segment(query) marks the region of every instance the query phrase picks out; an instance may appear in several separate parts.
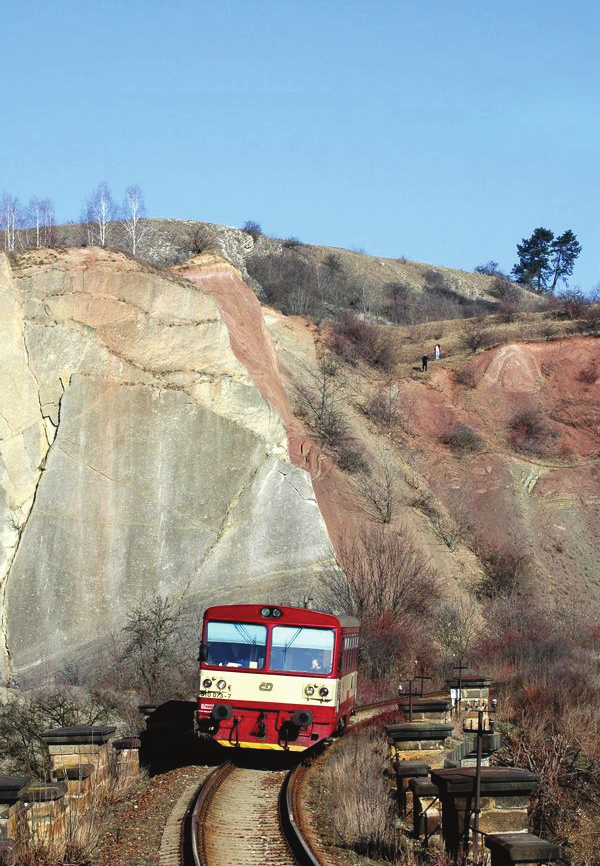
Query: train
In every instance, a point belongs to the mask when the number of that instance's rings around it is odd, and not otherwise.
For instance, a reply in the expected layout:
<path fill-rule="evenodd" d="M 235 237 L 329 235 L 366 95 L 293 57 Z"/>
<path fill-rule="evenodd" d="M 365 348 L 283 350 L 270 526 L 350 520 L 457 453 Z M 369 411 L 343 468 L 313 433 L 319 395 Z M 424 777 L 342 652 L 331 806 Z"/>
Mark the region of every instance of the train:
<path fill-rule="evenodd" d="M 304 751 L 346 727 L 355 704 L 359 638 L 359 623 L 356 619 L 303 608 L 277 605 L 231 604 L 209 607 L 204 614 L 199 659 L 200 682 L 197 707 L 196 730 L 226 747 L 291 751 Z"/>

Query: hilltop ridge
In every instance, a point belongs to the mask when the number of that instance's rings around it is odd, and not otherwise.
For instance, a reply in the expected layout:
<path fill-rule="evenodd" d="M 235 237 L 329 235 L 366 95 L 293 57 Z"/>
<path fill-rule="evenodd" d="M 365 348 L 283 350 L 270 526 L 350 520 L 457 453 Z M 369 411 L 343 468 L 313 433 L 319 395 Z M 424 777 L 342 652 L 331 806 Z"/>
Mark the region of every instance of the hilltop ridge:
<path fill-rule="evenodd" d="M 276 239 L 255 231 L 197 221 L 153 218 L 146 220 L 143 239 L 140 243 L 138 256 L 141 261 L 161 268 L 180 264 L 200 253 L 216 254 L 234 266 L 263 303 L 269 303 L 287 314 L 310 315 L 317 318 L 339 317 L 346 311 L 354 311 L 396 324 L 411 324 L 438 319 L 459 318 L 490 314 L 512 303 L 523 309 L 536 309 L 541 301 L 535 295 L 508 280 L 480 273 L 452 269 L 408 260 L 404 257 L 390 258 L 370 255 L 366 252 L 304 243 L 295 238 Z M 82 226 L 57 226 L 57 243 L 78 246 L 86 236 Z M 116 249 L 125 249 L 115 232 L 112 239 Z"/>

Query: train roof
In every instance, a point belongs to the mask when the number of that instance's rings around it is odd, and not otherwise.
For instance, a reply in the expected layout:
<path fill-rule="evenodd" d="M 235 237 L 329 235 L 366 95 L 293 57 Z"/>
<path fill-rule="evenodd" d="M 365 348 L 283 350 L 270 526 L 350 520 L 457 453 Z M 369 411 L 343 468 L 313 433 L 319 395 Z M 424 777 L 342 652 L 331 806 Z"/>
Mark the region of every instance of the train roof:
<path fill-rule="evenodd" d="M 358 619 L 346 615 L 339 616 L 329 613 L 305 608 L 282 605 L 264 604 L 229 604 L 208 607 L 204 614 L 204 619 L 218 619 L 228 621 L 242 620 L 248 622 L 271 622 L 281 624 L 289 623 L 301 626 L 341 627 L 348 629 L 357 629 L 360 624 Z"/>

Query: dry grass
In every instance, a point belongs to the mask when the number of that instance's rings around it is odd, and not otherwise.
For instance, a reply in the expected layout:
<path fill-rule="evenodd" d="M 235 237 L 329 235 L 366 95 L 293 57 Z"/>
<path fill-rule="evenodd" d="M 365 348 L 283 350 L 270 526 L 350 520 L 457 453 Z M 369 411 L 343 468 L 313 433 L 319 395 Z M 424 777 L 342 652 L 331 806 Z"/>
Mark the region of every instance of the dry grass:
<path fill-rule="evenodd" d="M 385 739 L 379 731 L 368 729 L 348 736 L 343 750 L 338 749 L 331 760 L 329 768 L 330 776 L 331 799 L 329 805 L 331 822 L 343 846 L 356 852 L 371 857 L 394 858 L 399 852 L 399 842 L 395 828 L 395 806 L 389 779 L 386 774 L 389 770 L 389 760 Z"/>
<path fill-rule="evenodd" d="M 140 783 L 140 776 L 124 776 L 112 775 L 106 787 L 95 787 L 90 805 L 80 813 L 67 809 L 64 831 L 50 832 L 47 837 L 39 838 L 35 831 L 35 824 L 32 830 L 26 822 L 22 822 L 16 840 L 16 862 L 21 866 L 75 866 L 92 863 L 98 851 L 101 839 L 110 819 L 110 807 L 127 800 Z"/>

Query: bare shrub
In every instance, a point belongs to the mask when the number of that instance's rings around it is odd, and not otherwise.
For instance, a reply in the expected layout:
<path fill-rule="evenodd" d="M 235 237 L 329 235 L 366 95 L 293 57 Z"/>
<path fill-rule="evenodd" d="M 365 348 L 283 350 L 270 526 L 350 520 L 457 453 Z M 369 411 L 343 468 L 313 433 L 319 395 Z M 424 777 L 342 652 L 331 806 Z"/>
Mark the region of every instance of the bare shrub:
<path fill-rule="evenodd" d="M 566 289 L 557 296 L 558 308 L 557 312 L 559 316 L 571 319 L 576 319 L 581 317 L 591 302 L 578 287 L 571 289 Z"/>
<path fill-rule="evenodd" d="M 501 279 L 505 279 L 504 275 L 499 267 L 498 262 L 494 261 L 488 261 L 487 263 L 475 267 L 473 272 L 489 276 L 499 277 Z"/>
<path fill-rule="evenodd" d="M 545 324 L 541 329 L 541 334 L 546 340 L 551 340 L 557 337 L 558 332 L 556 327 L 550 324 Z"/>
<path fill-rule="evenodd" d="M 306 383 L 296 386 L 296 408 L 311 426 L 315 436 L 342 469 L 352 473 L 369 473 L 369 468 L 362 452 L 351 435 L 349 428 L 343 414 L 343 407 L 346 401 L 346 383 L 339 371 L 338 364 L 333 357 L 329 356 L 323 359 L 318 373 L 308 372 Z"/>
<path fill-rule="evenodd" d="M 325 256 L 323 264 L 331 271 L 335 273 L 341 273 L 343 270 L 343 265 L 341 260 L 339 254 L 334 252 L 330 252 Z"/>
<path fill-rule="evenodd" d="M 382 452 L 378 457 L 374 471 L 359 472 L 355 480 L 355 488 L 358 494 L 356 501 L 358 509 L 374 520 L 386 524 L 390 523 L 394 512 L 395 502 L 395 491 L 398 480 L 398 476 L 388 453 Z"/>
<path fill-rule="evenodd" d="M 199 227 L 189 233 L 188 242 L 190 250 L 194 255 L 216 249 L 216 243 L 214 238 L 211 234 L 209 230 L 204 227 Z"/>
<path fill-rule="evenodd" d="M 387 296 L 385 303 L 385 313 L 392 321 L 398 323 L 414 324 L 414 291 L 409 284 L 399 281 L 394 281 L 385 285 L 384 290 Z"/>
<path fill-rule="evenodd" d="M 394 344 L 390 334 L 379 327 L 370 324 L 350 314 L 345 316 L 333 327 L 331 339 L 331 347 L 334 352 L 350 363 L 356 363 L 360 358 L 372 366 L 387 371 L 391 370 L 394 366 L 396 357 Z"/>
<path fill-rule="evenodd" d="M 474 453 L 482 450 L 483 446 L 483 441 L 481 437 L 477 432 L 467 425 L 460 423 L 456 423 L 445 431 L 441 438 L 442 442 L 450 447 L 453 452 L 461 454 Z"/>
<path fill-rule="evenodd" d="M 541 410 L 534 407 L 527 407 L 514 414 L 509 423 L 510 432 L 509 439 L 512 447 L 519 452 L 539 456 L 545 456 L 554 451 L 560 438 L 560 433 L 551 426 L 542 414 Z"/>
<path fill-rule="evenodd" d="M 423 272 L 423 278 L 426 284 L 429 288 L 443 290 L 447 288 L 447 283 L 444 275 L 433 269 L 428 269 Z"/>
<path fill-rule="evenodd" d="M 322 363 L 318 373 L 308 372 L 306 383 L 297 386 L 295 390 L 297 406 L 311 425 L 317 438 L 324 444 L 334 447 L 341 441 L 348 437 L 348 427 L 343 417 L 342 407 L 346 399 L 346 382 L 339 372 L 337 363 L 326 357 Z"/>
<path fill-rule="evenodd" d="M 254 241 L 256 243 L 263 233 L 261 227 L 259 223 L 253 220 L 250 220 L 245 222 L 242 228 L 242 231 L 250 235 Z"/>
<path fill-rule="evenodd" d="M 473 648 L 481 633 L 482 623 L 481 618 L 476 606 L 470 597 L 448 602 L 439 609 L 436 619 L 435 640 L 441 651 L 446 665 L 450 665 L 452 658 L 468 659 Z"/>
<path fill-rule="evenodd" d="M 319 282 L 315 263 L 300 253 L 298 248 L 284 246 L 281 254 L 270 253 L 249 256 L 246 263 L 250 276 L 260 284 L 270 303 L 285 314 L 292 315 L 301 315 L 319 317 L 323 312 L 323 301 L 319 289 Z"/>
<path fill-rule="evenodd" d="M 357 474 L 361 477 L 368 478 L 370 474 L 370 468 L 358 444 L 355 444 L 354 440 L 350 438 L 340 438 L 333 449 L 337 464 L 344 470 L 352 474 Z"/>
<path fill-rule="evenodd" d="M 530 558 L 526 552 L 517 546 L 489 545 L 478 551 L 485 576 L 477 588 L 477 596 L 481 599 L 488 599 L 528 595 L 529 591 L 528 569 L 530 564 Z"/>
<path fill-rule="evenodd" d="M 468 365 L 453 372 L 453 377 L 456 382 L 466 388 L 473 389 L 477 387 L 477 377 L 475 368 L 471 365 Z"/>
<path fill-rule="evenodd" d="M 368 400 L 365 409 L 367 416 L 371 419 L 391 437 L 399 428 L 408 435 L 412 435 L 416 406 L 416 401 L 415 397 L 402 391 L 395 382 L 390 382 L 375 392 Z"/>
<path fill-rule="evenodd" d="M 525 768 L 539 776 L 539 782 L 530 800 L 529 817 L 532 832 L 562 843 L 571 863 L 598 862 L 581 859 L 582 852 L 590 848 L 584 830 L 593 823 L 600 805 L 600 764 L 596 737 L 598 690 L 597 683 L 590 683 L 588 662 L 579 661 L 568 644 L 562 643 L 543 671 L 530 669 L 520 672 L 518 679 L 511 680 L 512 692 L 505 696 L 500 727 L 503 737 L 503 747 L 496 757 L 497 763 Z"/>
<path fill-rule="evenodd" d="M 391 383 L 380 389 L 374 394 L 369 399 L 365 409 L 367 416 L 387 432 L 391 435 L 398 426 L 400 413 L 400 405 L 398 397 L 398 388 L 395 384 Z"/>
<path fill-rule="evenodd" d="M 343 541 L 338 552 L 339 567 L 326 567 L 322 573 L 322 599 L 326 607 L 358 617 L 361 621 L 361 638 L 360 663 L 364 681 L 397 679 L 405 669 L 407 648 L 422 625 L 421 621 L 429 618 L 440 596 L 440 588 L 426 556 L 406 529 L 395 530 L 381 525 L 370 525 Z"/>
<path fill-rule="evenodd" d="M 481 660 L 489 666 L 495 665 L 503 678 L 514 672 L 538 668 L 545 665 L 553 652 L 550 647 L 557 633 L 555 619 L 529 598 L 506 595 L 501 597 L 494 597 L 485 605 L 485 614 L 488 627 L 481 637 L 479 648 Z"/>
<path fill-rule="evenodd" d="M 468 539 L 472 532 L 473 522 L 471 517 L 466 507 L 457 503 L 450 513 L 447 513 L 442 510 L 435 510 L 430 516 L 430 520 L 432 527 L 441 540 L 444 542 L 450 551 L 454 551 L 460 543 Z"/>
<path fill-rule="evenodd" d="M 428 518 L 435 518 L 438 514 L 438 509 L 433 495 L 428 489 L 422 489 L 416 484 L 412 484 L 416 492 L 416 494 L 411 504 L 412 507 L 423 512 Z"/>
<path fill-rule="evenodd" d="M 480 349 L 487 348 L 492 345 L 497 341 L 497 336 L 494 331 L 487 330 L 481 323 L 472 323 L 464 327 L 462 338 L 462 342 L 463 346 L 474 354 Z"/>
<path fill-rule="evenodd" d="M 588 332 L 593 333 L 600 331 L 600 305 L 596 304 L 587 307 L 584 312 L 585 323 L 586 323 Z"/>
<path fill-rule="evenodd" d="M 587 619 L 564 610 L 559 617 L 552 611 L 544 610 L 534 597 L 522 598 L 509 596 L 489 602 L 486 613 L 489 625 L 479 647 L 479 658 L 500 682 L 497 727 L 502 731 L 503 747 L 494 760 L 501 765 L 527 768 L 539 776 L 539 783 L 530 802 L 529 816 L 532 832 L 560 843 L 570 863 L 595 863 L 598 835 L 590 837 L 589 831 L 597 826 L 597 816 L 600 805 L 600 753 L 597 734 L 600 687 L 596 665 L 590 665 L 590 651 L 597 647 L 597 611 L 591 610 Z"/>
<path fill-rule="evenodd" d="M 587 385 L 592 385 L 598 380 L 599 372 L 595 363 L 592 363 L 580 370 L 577 377 L 579 381 Z"/>
<path fill-rule="evenodd" d="M 185 696 L 193 684 L 196 668 L 192 647 L 185 647 L 185 629 L 182 607 L 173 600 L 155 595 L 141 602 L 130 611 L 122 630 L 120 664 L 138 690 L 143 701 L 150 702 Z"/>
<path fill-rule="evenodd" d="M 504 275 L 497 271 L 493 274 L 489 274 L 495 277 L 490 288 L 490 294 L 501 300 L 517 301 L 520 296 L 519 289 Z"/>
<path fill-rule="evenodd" d="M 507 299 L 503 299 L 498 308 L 498 317 L 500 322 L 507 324 L 515 321 L 520 310 L 518 302 Z"/>
<path fill-rule="evenodd" d="M 44 689 L 11 693 L 10 699 L 0 705 L 0 752 L 3 770 L 13 773 L 22 773 L 37 779 L 49 779 L 50 760 L 47 745 L 40 735 L 46 730 L 74 725 L 93 725 L 110 719 L 115 706 L 103 702 L 100 698 L 78 689 L 62 687 L 49 687 Z"/>
<path fill-rule="evenodd" d="M 406 616 L 421 616 L 429 613 L 434 602 L 439 596 L 439 589 L 427 558 L 406 528 L 394 529 L 377 526 L 368 526 L 342 542 L 339 554 L 340 565 L 343 571 L 326 569 L 323 576 L 325 593 L 324 601 L 331 607 L 362 619 L 369 616 L 390 615 L 395 618 Z"/>

